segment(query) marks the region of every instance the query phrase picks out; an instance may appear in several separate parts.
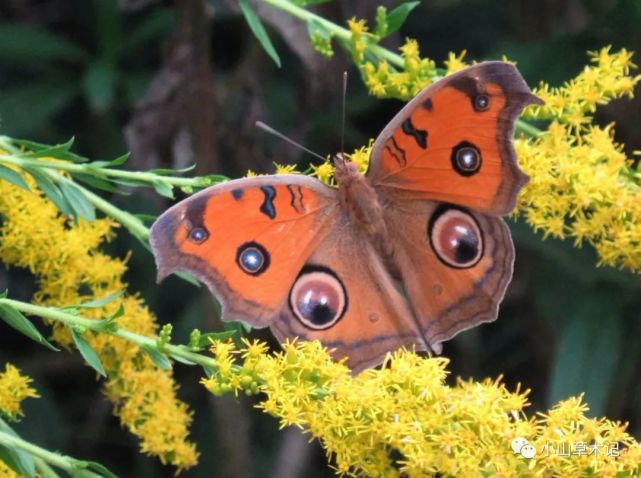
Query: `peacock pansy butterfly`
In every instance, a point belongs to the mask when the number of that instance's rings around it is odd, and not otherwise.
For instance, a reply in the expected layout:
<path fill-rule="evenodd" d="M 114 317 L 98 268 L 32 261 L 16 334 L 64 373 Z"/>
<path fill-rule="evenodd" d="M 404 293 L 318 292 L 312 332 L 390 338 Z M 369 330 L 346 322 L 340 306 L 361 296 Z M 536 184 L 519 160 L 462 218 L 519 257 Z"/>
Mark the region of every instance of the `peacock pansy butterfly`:
<path fill-rule="evenodd" d="M 303 175 L 276 175 L 238 179 L 210 187 L 176 204 L 159 217 L 152 227 L 150 237 L 160 280 L 174 271 L 187 271 L 202 281 L 223 304 L 223 319 L 244 321 L 256 327 L 269 327 L 281 342 L 289 338 L 320 339 L 339 358 L 345 357 L 354 372 L 380 364 L 386 353 L 403 346 L 440 353 L 442 342 L 477 324 L 494 320 L 512 273 L 514 252 L 509 229 L 500 217 L 513 209 L 518 192 L 528 179 L 518 167 L 512 143 L 515 119 L 526 105 L 543 103 L 533 95 L 514 65 L 501 62 L 484 62 L 452 74 L 424 89 L 399 112 L 374 142 L 367 173 L 363 176 L 352 163 L 337 155 L 335 175 L 337 189 Z"/>

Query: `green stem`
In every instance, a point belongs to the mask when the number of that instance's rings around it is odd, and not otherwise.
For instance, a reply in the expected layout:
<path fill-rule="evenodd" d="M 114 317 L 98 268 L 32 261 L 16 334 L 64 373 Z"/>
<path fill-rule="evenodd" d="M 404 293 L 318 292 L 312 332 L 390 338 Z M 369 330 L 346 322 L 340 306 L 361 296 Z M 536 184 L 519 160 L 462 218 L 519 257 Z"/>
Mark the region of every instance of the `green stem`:
<path fill-rule="evenodd" d="M 517 132 L 523 132 L 526 136 L 531 137 L 535 137 L 541 134 L 542 130 L 532 125 L 521 119 L 518 119 L 516 123 L 516 128 Z"/>
<path fill-rule="evenodd" d="M 21 438 L 6 432 L 0 431 L 0 444 L 12 448 L 18 448 L 28 453 L 37 458 L 41 459 L 47 463 L 52 465 L 78 477 L 95 478 L 102 476 L 87 470 L 82 470 L 76 459 L 47 450 L 31 443 Z"/>
<path fill-rule="evenodd" d="M 350 30 L 340 26 L 294 4 L 287 0 L 262 0 L 263 2 L 272 6 L 278 9 L 289 13 L 293 16 L 305 21 L 313 21 L 318 23 L 338 38 L 345 41 L 350 41 L 352 36 Z M 391 51 L 376 44 L 369 44 L 367 50 L 378 57 L 386 60 L 393 65 L 400 67 L 404 67 L 404 61 L 401 56 Z"/>
<path fill-rule="evenodd" d="M 0 136 L 0 148 L 11 153 L 0 155 L 0 161 L 18 166 L 22 168 L 29 167 L 45 168 L 64 171 L 74 174 L 82 174 L 107 179 L 115 178 L 147 183 L 151 186 L 156 182 L 161 181 L 174 186 L 200 188 L 212 185 L 219 181 L 206 176 L 190 178 L 161 175 L 150 172 L 132 171 L 93 166 L 89 164 L 75 163 L 68 161 L 53 161 L 45 159 L 26 158 L 22 152 L 11 143 L 11 138 L 4 136 Z"/>
<path fill-rule="evenodd" d="M 33 304 L 5 298 L 0 300 L 0 303 L 14 308 L 26 314 L 38 316 L 53 321 L 60 322 L 72 327 L 77 326 L 100 333 L 105 333 L 133 343 L 141 347 L 154 349 L 161 353 L 177 356 L 202 366 L 210 369 L 216 367 L 216 363 L 214 359 L 208 356 L 188 350 L 185 346 L 169 344 L 158 345 L 158 339 L 145 336 L 119 328 L 115 330 L 105 329 L 104 325 L 96 320 L 72 314 L 60 309 L 35 305 Z"/>

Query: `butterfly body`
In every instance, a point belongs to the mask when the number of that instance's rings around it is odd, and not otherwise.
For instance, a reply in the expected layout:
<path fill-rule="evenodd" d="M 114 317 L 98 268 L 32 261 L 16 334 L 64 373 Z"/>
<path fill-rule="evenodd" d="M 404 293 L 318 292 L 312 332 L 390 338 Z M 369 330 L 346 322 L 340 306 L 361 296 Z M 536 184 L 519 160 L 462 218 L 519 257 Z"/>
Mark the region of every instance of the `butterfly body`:
<path fill-rule="evenodd" d="M 511 278 L 514 253 L 508 228 L 499 216 L 510 211 L 527 177 L 519 170 L 511 143 L 515 118 L 525 105 L 538 102 L 513 65 L 488 61 L 449 76 L 422 91 L 391 121 L 374 143 L 367 173 L 361 175 L 354 164 L 337 155 L 335 159 L 337 189 L 303 175 L 262 176 L 231 181 L 203 190 L 166 211 L 153 225 L 150 238 L 161 278 L 175 270 L 188 271 L 207 284 L 223 305 L 223 320 L 243 320 L 257 327 L 269 326 L 280 341 L 295 337 L 320 340 L 357 371 L 380 363 L 387 352 L 403 346 L 440 353 L 441 343 L 464 329 L 496 319 L 498 307 Z"/>

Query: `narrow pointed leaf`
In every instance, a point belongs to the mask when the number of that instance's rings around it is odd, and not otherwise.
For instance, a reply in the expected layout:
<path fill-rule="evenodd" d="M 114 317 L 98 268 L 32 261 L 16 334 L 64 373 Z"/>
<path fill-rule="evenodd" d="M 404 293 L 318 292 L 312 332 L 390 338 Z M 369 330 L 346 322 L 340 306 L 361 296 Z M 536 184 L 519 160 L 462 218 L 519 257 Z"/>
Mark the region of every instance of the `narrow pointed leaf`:
<path fill-rule="evenodd" d="M 71 334 L 77 349 L 88 364 L 98 373 L 104 377 L 106 377 L 106 373 L 99 357 L 97 353 L 85 338 L 79 333 L 73 329 L 71 329 Z"/>
<path fill-rule="evenodd" d="M 61 191 L 71 206 L 76 215 L 84 218 L 89 221 L 94 221 L 96 217 L 94 207 L 81 190 L 76 185 L 71 182 L 65 181 L 61 181 L 59 184 Z"/>
<path fill-rule="evenodd" d="M 420 4 L 420 1 L 413 1 L 404 3 L 393 9 L 387 16 L 387 27 L 386 36 L 398 30 L 402 26 L 410 12 L 416 7 Z"/>
<path fill-rule="evenodd" d="M 253 9 L 252 9 L 247 0 L 240 0 L 239 3 L 241 10 L 254 35 L 259 41 L 267 53 L 277 65 L 280 69 L 281 64 L 279 56 L 272 43 L 261 21 Z"/>
<path fill-rule="evenodd" d="M 172 186 L 167 183 L 163 181 L 155 181 L 151 184 L 153 184 L 154 188 L 159 195 L 173 199 L 174 198 Z"/>
<path fill-rule="evenodd" d="M 87 166 L 95 168 L 108 168 L 122 165 L 128 160 L 130 155 L 129 153 L 126 153 L 112 160 L 108 161 L 103 161 L 99 160 L 88 163 Z"/>
<path fill-rule="evenodd" d="M 103 465 L 99 463 L 90 461 L 84 461 L 76 460 L 73 464 L 79 468 L 91 471 L 95 473 L 104 478 L 118 478 L 118 476 L 113 473 L 107 468 Z"/>
<path fill-rule="evenodd" d="M 108 192 L 116 194 L 126 195 L 127 193 L 119 189 L 110 182 L 102 178 L 97 177 L 85 174 L 79 174 L 74 174 L 74 179 L 82 182 L 94 188 L 102 190 Z"/>
<path fill-rule="evenodd" d="M 196 365 L 196 363 L 182 357 L 178 355 L 171 354 L 171 358 L 177 362 L 188 365 Z"/>
<path fill-rule="evenodd" d="M 73 211 L 70 204 L 60 191 L 58 187 L 49 177 L 46 173 L 36 168 L 24 168 L 34 179 L 39 188 L 56 206 L 63 215 L 67 217 L 73 216 Z"/>
<path fill-rule="evenodd" d="M 3 165 L 0 165 L 0 178 L 1 178 L 27 191 L 31 191 L 28 185 L 24 179 L 21 174 Z"/>
<path fill-rule="evenodd" d="M 170 360 L 163 354 L 155 349 L 151 347 L 143 346 L 143 350 L 147 353 L 155 364 L 162 369 L 167 370 L 172 370 L 172 365 Z"/>
<path fill-rule="evenodd" d="M 0 318 L 9 325 L 28 337 L 54 351 L 60 351 L 55 347 L 54 347 L 22 313 L 9 305 L 1 304 L 0 307 Z"/>
<path fill-rule="evenodd" d="M 170 175 L 183 173 L 191 171 L 195 169 L 196 165 L 194 164 L 184 168 L 179 169 L 163 168 L 157 168 L 148 170 L 147 172 L 159 175 Z"/>
<path fill-rule="evenodd" d="M 121 290 L 122 291 L 117 291 L 106 296 L 102 298 L 82 303 L 77 305 L 77 307 L 90 308 L 98 308 L 108 304 L 113 301 L 125 292 Z"/>

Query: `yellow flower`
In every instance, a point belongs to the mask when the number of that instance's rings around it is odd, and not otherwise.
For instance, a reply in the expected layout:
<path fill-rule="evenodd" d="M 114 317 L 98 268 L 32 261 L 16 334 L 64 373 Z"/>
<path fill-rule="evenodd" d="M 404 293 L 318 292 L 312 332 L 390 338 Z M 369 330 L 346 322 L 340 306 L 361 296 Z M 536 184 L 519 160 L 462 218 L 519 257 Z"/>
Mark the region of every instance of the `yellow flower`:
<path fill-rule="evenodd" d="M 284 165 L 276 163 L 273 163 L 276 169 L 276 174 L 289 174 L 296 173 L 296 166 L 295 164 L 289 165 Z M 249 178 L 249 174 L 248 172 L 248 176 Z"/>
<path fill-rule="evenodd" d="M 349 30 L 353 33 L 351 34 L 360 35 L 368 33 L 368 28 L 364 19 L 357 20 L 353 17 L 347 21 Z"/>
<path fill-rule="evenodd" d="M 21 476 L 16 473 L 3 462 L 5 461 L 0 460 L 0 477 L 7 478 L 21 478 Z"/>
<path fill-rule="evenodd" d="M 39 288 L 34 297 L 35 302 L 43 305 L 58 306 L 76 304 L 103 297 L 126 288 L 123 278 L 126 268 L 125 261 L 108 256 L 100 251 L 101 244 L 114 236 L 114 223 L 106 218 L 90 222 L 80 219 L 76 224 L 61 216 L 54 205 L 41 194 L 30 177 L 26 177 L 33 191 L 27 192 L 5 181 L 0 181 L 0 215 L 4 218 L 0 227 L 0 258 L 6 265 L 26 268 L 37 276 Z M 144 452 L 158 456 L 163 463 L 170 463 L 180 469 L 192 466 L 198 461 L 195 445 L 188 440 L 188 428 L 192 417 L 186 405 L 177 398 L 176 386 L 170 373 L 158 368 L 146 354 L 137 346 L 105 334 L 87 334 L 86 337 L 99 355 L 109 377 L 104 384 L 108 396 L 115 406 L 115 411 L 124 425 L 141 439 L 141 448 Z M 103 307 L 82 311 L 85 315 L 98 319 L 113 315 L 121 306 L 125 312 L 116 322 L 128 330 L 152 336 L 157 332 L 156 320 L 139 296 L 125 294 Z M 53 329 L 53 338 L 61 344 L 73 345 L 67 328 L 56 324 Z"/>
<path fill-rule="evenodd" d="M 454 52 L 448 52 L 448 59 L 444 61 L 446 68 L 447 74 L 450 74 L 460 70 L 468 66 L 464 61 L 464 58 L 466 54 L 466 50 L 462 50 L 457 56 Z"/>
<path fill-rule="evenodd" d="M 373 145 L 373 140 L 370 140 L 367 146 L 362 147 L 353 152 L 348 158 L 358 167 L 359 171 L 363 174 L 367 171 L 372 147 Z"/>
<path fill-rule="evenodd" d="M 319 440 L 330 458 L 337 473 L 352 476 L 402 476 L 415 477 L 439 474 L 450 476 L 475 476 L 480 473 L 490 476 L 579 476 L 597 470 L 610 470 L 611 475 L 636 473 L 641 463 L 641 448 L 619 422 L 585 417 L 587 407 L 578 396 L 556 404 L 548 413 L 529 418 L 525 415 L 528 391 L 509 391 L 499 379 L 480 382 L 458 380 L 454 386 L 446 385 L 447 358 L 423 358 L 411 352 L 400 351 L 388 356 L 383 367 L 353 376 L 347 367 L 332 360 L 328 352 L 317 341 L 285 343 L 282 351 L 272 355 L 265 354 L 266 344 L 244 341 L 240 349 L 227 342 L 223 347 L 226 357 L 242 358 L 224 377 L 219 372 L 201 381 L 207 389 L 218 395 L 222 389 L 255 393 L 247 384 L 255 384 L 263 395 L 257 407 L 279 419 L 280 427 L 295 425 Z M 540 453 L 563 444 L 597 443 L 620 451 L 620 458 L 611 454 L 559 456 L 530 460 L 513 452 L 512 441 L 517 438 L 527 439 Z M 214 343 L 211 350 L 217 358 L 222 350 Z"/>
<path fill-rule="evenodd" d="M 30 397 L 35 398 L 39 396 L 36 390 L 30 386 L 32 380 L 30 377 L 22 375 L 16 367 L 10 364 L 6 364 L 4 372 L 0 373 L 0 412 L 10 419 L 14 420 L 23 415 L 21 408 L 21 402 L 26 398 Z"/>
<path fill-rule="evenodd" d="M 316 166 L 312 165 L 312 175 L 316 177 L 320 180 L 328 184 L 332 184 L 333 178 L 334 167 L 328 160 L 320 165 Z"/>

